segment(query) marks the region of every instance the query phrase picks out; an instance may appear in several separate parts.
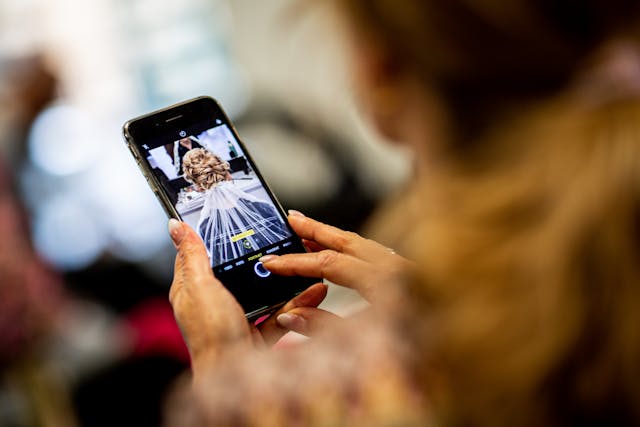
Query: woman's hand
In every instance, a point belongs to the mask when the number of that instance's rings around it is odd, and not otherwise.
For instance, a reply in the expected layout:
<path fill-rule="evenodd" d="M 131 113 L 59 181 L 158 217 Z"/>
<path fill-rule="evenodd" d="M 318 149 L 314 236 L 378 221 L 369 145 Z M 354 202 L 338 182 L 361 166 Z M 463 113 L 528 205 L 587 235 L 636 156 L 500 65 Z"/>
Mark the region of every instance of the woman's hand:
<path fill-rule="evenodd" d="M 214 277 L 206 251 L 201 239 L 188 225 L 175 220 L 170 220 L 169 229 L 171 237 L 177 249 L 174 277 L 169 296 L 175 316 L 191 355 L 194 373 L 215 364 L 215 359 L 223 353 L 238 348 L 242 351 L 258 344 L 273 344 L 289 330 L 277 325 L 275 317 L 290 310 L 302 307 L 315 307 L 326 297 L 326 285 L 316 284 L 294 298 L 273 316 L 262 324 L 259 330 L 247 322 L 241 307 L 230 292 Z"/>
<path fill-rule="evenodd" d="M 374 303 L 385 287 L 396 282 L 399 274 L 411 268 L 413 264 L 390 249 L 376 242 L 362 237 L 355 233 L 341 230 L 306 217 L 297 211 L 289 211 L 289 222 L 296 233 L 300 236 L 311 253 L 299 254 L 289 254 L 280 256 L 270 255 L 260 258 L 264 266 L 273 273 L 288 276 L 295 275 L 327 279 L 336 284 L 357 290 L 366 299 Z M 308 335 L 332 318 L 327 312 L 313 308 L 296 308 L 288 311 L 287 315 L 278 317 L 279 324 L 297 332 Z"/>

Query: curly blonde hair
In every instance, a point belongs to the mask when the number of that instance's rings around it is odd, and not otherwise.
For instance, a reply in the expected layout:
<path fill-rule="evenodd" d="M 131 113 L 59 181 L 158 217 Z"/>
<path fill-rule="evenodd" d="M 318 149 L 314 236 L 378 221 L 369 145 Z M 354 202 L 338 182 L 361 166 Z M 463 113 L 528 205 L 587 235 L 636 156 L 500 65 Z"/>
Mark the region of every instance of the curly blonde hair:
<path fill-rule="evenodd" d="M 197 148 L 189 151 L 184 155 L 183 162 L 184 178 L 189 182 L 205 190 L 209 190 L 219 183 L 225 181 L 230 169 L 229 163 L 225 161 L 218 156 L 202 148 Z"/>

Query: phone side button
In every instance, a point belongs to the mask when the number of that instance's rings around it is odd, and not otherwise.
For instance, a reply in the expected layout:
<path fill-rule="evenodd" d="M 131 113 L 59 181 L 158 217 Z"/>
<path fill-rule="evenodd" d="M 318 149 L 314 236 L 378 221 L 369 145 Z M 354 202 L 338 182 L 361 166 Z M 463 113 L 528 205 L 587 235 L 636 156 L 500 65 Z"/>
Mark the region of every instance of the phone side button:
<path fill-rule="evenodd" d="M 256 274 L 260 277 L 265 278 L 271 275 L 271 272 L 266 269 L 263 265 L 262 262 L 257 262 L 254 266 L 254 270 Z"/>

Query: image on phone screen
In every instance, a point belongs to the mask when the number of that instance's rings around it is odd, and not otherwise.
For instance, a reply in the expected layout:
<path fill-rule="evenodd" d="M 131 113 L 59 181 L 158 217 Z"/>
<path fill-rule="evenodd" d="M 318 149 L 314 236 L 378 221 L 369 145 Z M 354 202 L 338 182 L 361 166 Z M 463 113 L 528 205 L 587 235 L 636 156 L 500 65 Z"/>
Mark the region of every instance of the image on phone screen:
<path fill-rule="evenodd" d="M 227 124 L 221 124 L 194 135 L 189 135 L 183 132 L 180 139 L 147 151 L 147 160 L 183 220 L 199 233 L 206 246 L 212 267 L 217 267 L 280 242 L 292 236 L 275 206 Z"/>

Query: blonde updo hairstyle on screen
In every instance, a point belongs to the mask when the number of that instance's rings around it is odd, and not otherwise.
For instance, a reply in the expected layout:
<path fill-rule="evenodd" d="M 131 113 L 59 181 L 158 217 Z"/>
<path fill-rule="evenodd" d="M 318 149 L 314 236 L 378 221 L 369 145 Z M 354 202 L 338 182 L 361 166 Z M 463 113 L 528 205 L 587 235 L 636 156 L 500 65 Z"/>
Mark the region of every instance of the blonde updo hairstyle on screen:
<path fill-rule="evenodd" d="M 205 190 L 209 190 L 219 183 L 226 180 L 229 173 L 230 167 L 229 163 L 225 161 L 218 156 L 202 148 L 197 148 L 191 150 L 186 153 L 183 159 L 184 180 L 196 185 L 200 188 Z"/>

